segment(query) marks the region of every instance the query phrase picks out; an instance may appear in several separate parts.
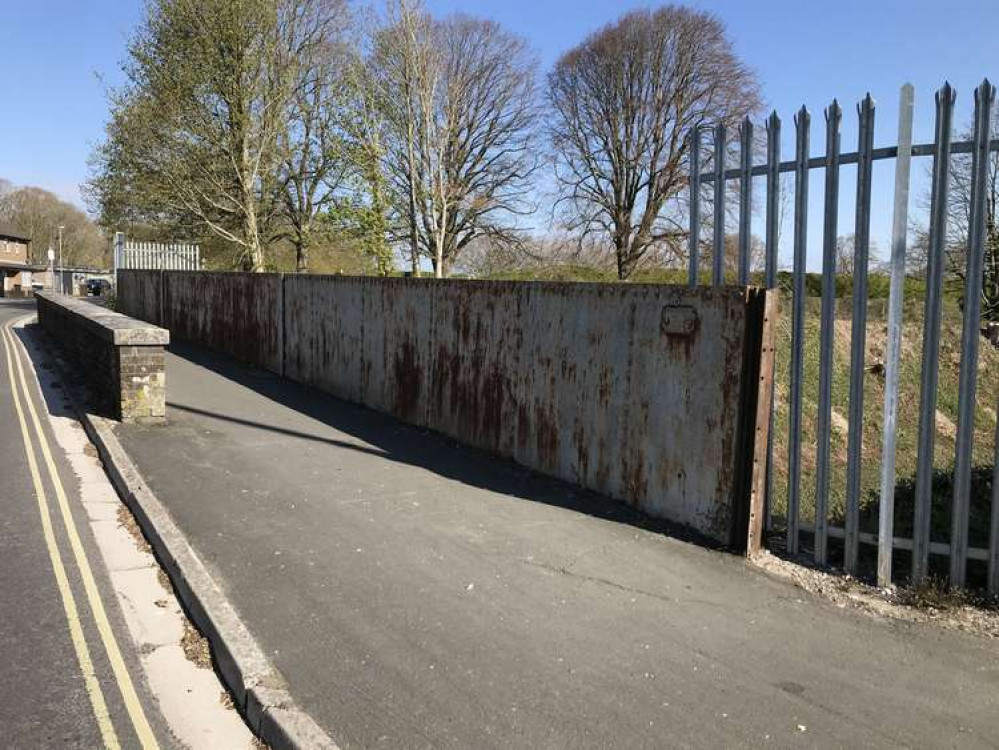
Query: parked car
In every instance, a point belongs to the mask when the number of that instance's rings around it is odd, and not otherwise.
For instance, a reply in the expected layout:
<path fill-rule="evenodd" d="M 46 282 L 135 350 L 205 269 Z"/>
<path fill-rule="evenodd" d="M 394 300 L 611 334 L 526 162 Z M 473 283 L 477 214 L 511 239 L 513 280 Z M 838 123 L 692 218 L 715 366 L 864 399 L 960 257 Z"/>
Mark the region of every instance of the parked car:
<path fill-rule="evenodd" d="M 86 283 L 86 290 L 88 295 L 95 296 L 104 296 L 109 292 L 111 287 L 110 282 L 105 279 L 89 279 Z"/>

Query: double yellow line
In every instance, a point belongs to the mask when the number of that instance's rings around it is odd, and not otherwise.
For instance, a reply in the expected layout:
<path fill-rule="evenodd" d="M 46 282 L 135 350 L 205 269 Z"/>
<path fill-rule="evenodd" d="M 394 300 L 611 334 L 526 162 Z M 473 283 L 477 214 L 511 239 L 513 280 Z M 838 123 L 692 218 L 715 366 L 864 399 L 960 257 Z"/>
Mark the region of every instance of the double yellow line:
<path fill-rule="evenodd" d="M 152 749 L 159 747 L 145 715 L 112 630 L 92 571 L 84 549 L 46 436 L 35 408 L 22 360 L 28 356 L 21 343 L 14 338 L 10 322 L 2 327 L 2 337 L 11 391 L 19 423 L 42 523 L 44 537 L 62 601 L 71 637 L 90 701 L 106 748 L 112 749 L 121 747 L 93 664 L 76 603 L 53 527 L 50 508 L 28 422 L 25 416 L 25 406 L 55 495 L 74 559 L 79 570 L 90 609 L 131 722 L 143 748 Z"/>

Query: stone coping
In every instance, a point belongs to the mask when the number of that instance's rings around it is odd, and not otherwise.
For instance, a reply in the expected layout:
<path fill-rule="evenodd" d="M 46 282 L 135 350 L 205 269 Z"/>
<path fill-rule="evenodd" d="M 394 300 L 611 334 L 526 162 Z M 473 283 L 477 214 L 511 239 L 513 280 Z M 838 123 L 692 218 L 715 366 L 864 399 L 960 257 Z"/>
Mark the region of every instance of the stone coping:
<path fill-rule="evenodd" d="M 168 330 L 130 317 L 78 298 L 46 290 L 35 292 L 36 299 L 43 299 L 81 318 L 102 338 L 117 346 L 165 346 L 169 344 L 170 334 Z"/>

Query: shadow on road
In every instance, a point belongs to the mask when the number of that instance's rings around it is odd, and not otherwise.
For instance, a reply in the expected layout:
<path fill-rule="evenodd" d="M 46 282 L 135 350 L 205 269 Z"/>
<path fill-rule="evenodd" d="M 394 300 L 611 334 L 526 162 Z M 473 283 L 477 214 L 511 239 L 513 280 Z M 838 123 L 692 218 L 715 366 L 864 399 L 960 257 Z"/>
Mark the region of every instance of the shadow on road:
<path fill-rule="evenodd" d="M 678 524 L 652 518 L 620 502 L 561 480 L 546 476 L 514 462 L 456 442 L 434 431 L 405 424 L 389 416 L 359 405 L 347 402 L 318 390 L 243 364 L 229 357 L 184 342 L 174 342 L 168 348 L 172 354 L 360 441 L 365 445 L 182 403 L 171 390 L 168 372 L 168 418 L 171 410 L 227 422 L 381 457 L 393 461 L 422 468 L 447 478 L 494 492 L 565 509 L 610 521 L 629 525 L 714 549 L 725 549 L 716 542 Z"/>

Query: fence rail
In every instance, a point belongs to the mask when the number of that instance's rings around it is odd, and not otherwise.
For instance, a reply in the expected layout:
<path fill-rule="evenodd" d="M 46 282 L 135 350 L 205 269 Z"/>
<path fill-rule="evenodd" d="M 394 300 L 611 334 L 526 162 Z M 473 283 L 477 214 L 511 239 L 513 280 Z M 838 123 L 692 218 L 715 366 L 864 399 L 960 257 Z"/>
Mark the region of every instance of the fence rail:
<path fill-rule="evenodd" d="M 949 556 L 949 580 L 953 586 L 965 586 L 969 559 L 987 561 L 987 589 L 999 594 L 999 460 L 993 466 L 989 548 L 969 547 L 970 498 L 986 213 L 986 183 L 989 151 L 999 151 L 990 131 L 996 89 L 986 80 L 975 90 L 973 139 L 952 143 L 955 91 L 947 84 L 937 92 L 934 143 L 912 145 L 913 87 L 907 84 L 901 91 L 896 145 L 874 148 L 875 102 L 868 94 L 858 105 L 858 150 L 841 154 L 840 127 L 843 113 L 835 99 L 825 111 L 825 154 L 810 155 L 811 115 L 804 106 L 795 115 L 795 159 L 780 160 L 781 120 L 775 111 L 766 122 L 766 162 L 753 164 L 753 125 L 747 117 L 739 128 L 739 167 L 726 168 L 728 141 L 725 125 L 714 125 L 711 168 L 702 172 L 701 155 L 704 126 L 689 133 L 689 284 L 700 283 L 701 186 L 710 185 L 713 194 L 712 285 L 724 283 L 725 183 L 739 182 L 738 283 L 747 283 L 752 229 L 752 178 L 766 177 L 764 280 L 767 288 L 777 287 L 780 174 L 794 172 L 792 304 L 787 447 L 786 550 L 797 554 L 803 532 L 812 532 L 815 563 L 827 564 L 829 538 L 843 539 L 843 568 L 856 573 L 860 545 L 878 545 L 877 576 L 879 586 L 891 585 L 894 550 L 911 551 L 911 580 L 917 583 L 927 579 L 929 554 Z M 935 436 L 948 192 L 953 155 L 971 155 L 970 215 L 965 279 L 950 539 L 947 544 L 931 540 Z M 904 283 L 906 264 L 911 158 L 926 157 L 933 161 L 919 419 L 913 531 L 911 538 L 896 536 L 894 510 Z M 861 531 L 860 518 L 868 280 L 873 161 L 896 159 L 883 411 L 883 433 L 877 535 Z M 856 164 L 856 183 L 845 512 L 843 526 L 829 525 L 829 505 L 837 227 L 841 167 Z M 809 171 L 825 170 L 822 246 L 822 272 L 814 525 L 801 523 L 802 447 L 806 267 Z M 772 428 L 768 464 L 768 509 L 774 508 L 774 461 Z M 776 407 L 771 403 L 771 427 Z"/>
<path fill-rule="evenodd" d="M 166 270 L 202 270 L 200 248 L 197 244 L 173 242 L 169 243 L 128 241 L 123 233 L 117 232 L 115 236 L 114 247 L 114 267 L 116 271 L 122 269 Z"/>

